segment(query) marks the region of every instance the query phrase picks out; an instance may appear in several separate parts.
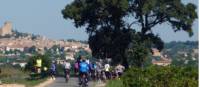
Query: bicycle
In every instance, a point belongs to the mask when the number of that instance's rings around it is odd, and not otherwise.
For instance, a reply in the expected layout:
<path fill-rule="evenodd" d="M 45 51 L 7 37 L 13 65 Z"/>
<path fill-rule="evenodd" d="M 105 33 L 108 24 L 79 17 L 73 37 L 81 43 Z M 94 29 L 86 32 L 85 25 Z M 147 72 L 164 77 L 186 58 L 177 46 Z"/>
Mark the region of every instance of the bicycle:
<path fill-rule="evenodd" d="M 80 87 L 88 87 L 87 80 L 87 75 L 85 74 L 84 73 L 81 77 L 80 82 L 81 80 Z"/>
<path fill-rule="evenodd" d="M 67 69 L 65 71 L 65 78 L 66 82 L 68 82 L 70 77 L 70 71 L 71 70 Z"/>

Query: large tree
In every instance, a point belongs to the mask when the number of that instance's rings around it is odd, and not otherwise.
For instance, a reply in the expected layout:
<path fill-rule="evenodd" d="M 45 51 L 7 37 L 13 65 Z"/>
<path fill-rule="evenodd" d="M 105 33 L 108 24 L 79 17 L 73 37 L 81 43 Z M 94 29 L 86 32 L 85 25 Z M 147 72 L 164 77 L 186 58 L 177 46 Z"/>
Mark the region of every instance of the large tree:
<path fill-rule="evenodd" d="M 76 27 L 81 27 L 85 26 L 88 34 L 89 34 L 89 45 L 92 50 L 93 56 L 104 58 L 111 57 L 116 63 L 123 62 L 124 64 L 128 64 L 128 58 L 126 52 L 132 48 L 137 47 L 137 45 L 130 46 L 130 44 L 136 44 L 135 42 L 140 42 L 138 44 L 144 44 L 145 47 L 143 47 L 136 49 L 131 49 L 133 50 L 139 50 L 130 52 L 133 56 L 133 60 L 138 59 L 143 60 L 144 55 L 146 55 L 146 51 L 142 51 L 139 49 L 151 48 L 152 46 L 162 50 L 163 46 L 163 43 L 159 36 L 155 35 L 152 31 L 153 27 L 157 25 L 165 23 L 169 23 L 173 27 L 174 31 L 183 30 L 189 33 L 190 37 L 192 34 L 192 24 L 197 17 L 197 13 L 195 12 L 196 6 L 190 3 L 185 5 L 179 0 L 74 0 L 71 4 L 67 5 L 62 11 L 63 16 L 65 19 L 69 19 L 73 20 Z M 137 52 L 139 51 L 143 52 L 143 55 L 137 55 Z M 141 31 L 135 33 L 136 28 L 140 28 Z M 140 39 L 131 38 L 139 35 Z M 137 64 L 135 65 L 141 66 L 141 64 Z M 125 20 L 130 19 L 132 20 Z M 131 33 L 135 32 L 134 34 Z"/>
<path fill-rule="evenodd" d="M 194 21 L 197 17 L 197 13 L 195 11 L 196 7 L 195 5 L 190 3 L 186 4 L 186 5 L 181 2 L 181 0 L 130 0 L 130 6 L 129 11 L 134 17 L 134 18 L 136 21 L 131 24 L 138 23 L 142 26 L 141 31 L 144 35 L 145 34 L 149 31 L 151 31 L 153 27 L 159 24 L 162 24 L 166 22 L 170 24 L 173 27 L 174 31 L 184 30 L 184 31 L 188 32 L 191 37 L 193 34 L 192 29 L 192 25 Z"/>

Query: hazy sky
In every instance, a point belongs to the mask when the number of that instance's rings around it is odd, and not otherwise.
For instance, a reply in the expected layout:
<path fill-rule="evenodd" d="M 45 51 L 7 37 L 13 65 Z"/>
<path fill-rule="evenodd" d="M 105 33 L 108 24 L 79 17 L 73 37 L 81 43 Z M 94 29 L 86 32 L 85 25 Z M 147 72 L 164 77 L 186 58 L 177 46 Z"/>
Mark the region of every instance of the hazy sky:
<path fill-rule="evenodd" d="M 85 33 L 85 29 L 84 28 L 76 29 L 73 24 L 72 21 L 63 19 L 61 12 L 61 10 L 67 5 L 65 4 L 69 4 L 72 0 L 0 0 L 0 26 L 2 26 L 5 21 L 11 21 L 13 24 L 13 28 L 21 32 L 24 32 L 38 34 L 46 36 L 49 38 L 56 39 L 70 39 L 72 38 L 78 40 L 87 40 L 89 36 Z M 153 31 L 161 36 L 161 37 L 165 42 L 174 41 L 183 41 L 190 40 L 194 41 L 198 40 L 198 21 L 197 19 L 193 25 L 194 33 L 193 37 L 189 37 L 187 33 L 182 31 L 174 33 L 171 28 L 171 27 L 166 24 L 165 24 L 161 26 L 156 26 Z M 183 0 L 184 3 L 190 2 L 194 3 L 198 6 L 198 0 Z"/>

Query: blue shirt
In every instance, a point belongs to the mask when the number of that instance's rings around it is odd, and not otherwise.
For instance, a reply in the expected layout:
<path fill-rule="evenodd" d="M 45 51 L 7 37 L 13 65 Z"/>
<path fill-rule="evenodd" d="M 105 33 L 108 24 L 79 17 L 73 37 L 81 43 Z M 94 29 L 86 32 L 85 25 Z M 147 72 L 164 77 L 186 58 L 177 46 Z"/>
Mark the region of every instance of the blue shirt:
<path fill-rule="evenodd" d="M 89 65 L 85 62 L 81 62 L 80 65 L 80 72 L 88 72 L 89 70 Z"/>
<path fill-rule="evenodd" d="M 49 68 L 53 71 L 56 71 L 56 65 L 55 64 L 51 64 L 51 68 Z"/>

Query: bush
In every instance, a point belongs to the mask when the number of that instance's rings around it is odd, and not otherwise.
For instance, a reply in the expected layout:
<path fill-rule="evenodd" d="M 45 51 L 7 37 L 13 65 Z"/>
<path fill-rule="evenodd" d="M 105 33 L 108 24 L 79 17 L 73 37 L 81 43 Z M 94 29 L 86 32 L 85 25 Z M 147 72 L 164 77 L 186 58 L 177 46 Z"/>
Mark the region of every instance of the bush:
<path fill-rule="evenodd" d="M 17 68 L 13 67 L 9 65 L 4 65 L 0 67 L 1 68 L 0 79 L 3 83 L 13 83 L 14 81 L 14 83 L 24 79 L 28 77 L 28 74 Z"/>
<path fill-rule="evenodd" d="M 42 68 L 47 67 L 49 69 L 51 64 L 51 60 L 49 56 L 47 55 L 37 55 L 32 57 L 28 60 L 27 66 L 26 64 L 25 69 L 25 70 L 34 72 L 35 70 L 34 69 L 36 62 L 36 60 L 40 58 L 42 61 L 42 65 L 41 69 L 44 69 Z"/>
<path fill-rule="evenodd" d="M 62 64 L 57 64 L 56 67 L 56 75 L 59 76 L 64 76 L 64 68 Z"/>
<path fill-rule="evenodd" d="M 34 86 L 39 84 L 47 80 L 47 78 L 40 79 L 34 80 L 30 80 L 29 78 L 29 74 L 26 72 L 25 72 L 19 68 L 14 67 L 10 65 L 4 65 L 0 66 L 1 71 L 0 76 L 0 81 L 4 84 L 14 84 L 12 83 L 17 84 L 23 84 L 27 87 L 34 87 Z M 1 84 L 0 86 L 1 87 Z"/>
<path fill-rule="evenodd" d="M 197 87 L 198 85 L 198 70 L 197 68 L 189 67 L 181 67 L 169 66 L 165 67 L 159 66 L 150 66 L 144 69 L 138 68 L 130 68 L 122 77 L 120 81 L 122 84 L 123 82 L 123 86 L 120 87 L 175 87 L 173 86 L 180 87 Z M 112 82 L 112 84 L 117 84 L 120 83 L 116 81 L 115 83 Z M 107 84 L 111 86 L 107 86 L 110 87 L 116 87 L 109 84 L 111 83 L 109 83 Z"/>
<path fill-rule="evenodd" d="M 106 86 L 107 87 L 123 87 L 123 84 L 121 80 L 117 79 L 113 80 L 110 80 Z"/>

